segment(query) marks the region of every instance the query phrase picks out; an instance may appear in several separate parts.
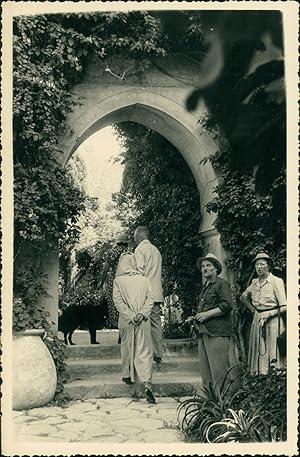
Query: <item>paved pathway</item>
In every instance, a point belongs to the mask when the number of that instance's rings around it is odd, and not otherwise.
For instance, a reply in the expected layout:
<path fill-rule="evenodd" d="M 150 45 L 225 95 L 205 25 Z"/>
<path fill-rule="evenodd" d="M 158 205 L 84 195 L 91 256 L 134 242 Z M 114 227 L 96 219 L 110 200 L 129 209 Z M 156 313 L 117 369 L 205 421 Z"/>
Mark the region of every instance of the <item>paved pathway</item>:
<path fill-rule="evenodd" d="M 116 398 L 112 399 L 98 399 L 72 402 L 63 407 L 47 406 L 19 412 L 13 411 L 13 423 L 15 439 L 19 442 L 80 442 L 135 443 L 171 443 L 183 441 L 177 428 L 177 408 L 179 399 L 167 397 L 157 397 L 157 403 L 153 405 L 149 404 L 143 399 Z"/>

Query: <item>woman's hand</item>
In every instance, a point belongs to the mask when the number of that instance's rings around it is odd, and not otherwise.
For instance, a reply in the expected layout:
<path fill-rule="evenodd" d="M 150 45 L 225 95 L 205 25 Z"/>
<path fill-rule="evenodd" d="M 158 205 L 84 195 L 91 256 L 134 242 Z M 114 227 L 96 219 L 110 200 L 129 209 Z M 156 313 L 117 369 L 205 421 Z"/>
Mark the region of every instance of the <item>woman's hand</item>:
<path fill-rule="evenodd" d="M 195 319 L 201 323 L 205 322 L 209 317 L 210 316 L 206 313 L 208 312 L 201 312 L 196 314 Z"/>
<path fill-rule="evenodd" d="M 195 318 L 195 316 L 189 316 L 185 321 L 185 323 L 191 324 Z"/>

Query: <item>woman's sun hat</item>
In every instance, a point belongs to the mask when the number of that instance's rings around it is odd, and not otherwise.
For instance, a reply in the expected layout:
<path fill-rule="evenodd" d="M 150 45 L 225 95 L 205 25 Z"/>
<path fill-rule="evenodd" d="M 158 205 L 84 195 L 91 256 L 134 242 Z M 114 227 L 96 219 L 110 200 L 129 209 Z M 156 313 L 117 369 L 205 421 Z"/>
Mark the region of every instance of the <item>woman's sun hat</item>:
<path fill-rule="evenodd" d="M 258 260 L 262 259 L 267 260 L 270 262 L 272 262 L 272 258 L 265 252 L 261 251 L 259 252 L 258 252 L 255 258 L 254 258 L 252 262 L 254 263 Z"/>
<path fill-rule="evenodd" d="M 202 257 L 198 258 L 196 264 L 198 269 L 200 270 L 202 261 L 206 260 L 211 262 L 215 267 L 217 270 L 217 271 L 218 276 L 222 271 L 222 265 L 219 259 L 212 253 L 208 253 L 205 257 Z"/>

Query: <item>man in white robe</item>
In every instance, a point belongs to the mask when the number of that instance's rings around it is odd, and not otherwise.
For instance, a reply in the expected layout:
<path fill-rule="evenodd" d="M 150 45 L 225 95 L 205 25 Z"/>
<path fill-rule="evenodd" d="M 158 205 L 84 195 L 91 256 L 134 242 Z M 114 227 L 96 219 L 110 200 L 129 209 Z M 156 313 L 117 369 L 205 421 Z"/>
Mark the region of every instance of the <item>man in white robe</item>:
<path fill-rule="evenodd" d="M 151 243 L 148 238 L 148 230 L 145 226 L 140 226 L 135 230 L 134 239 L 137 244 L 134 254 L 138 272 L 149 279 L 154 297 L 154 304 L 152 309 L 150 318 L 151 320 L 151 328 L 153 348 L 154 361 L 158 363 L 162 362 L 162 335 L 161 312 L 161 305 L 164 301 L 162 285 L 162 258 L 159 249 Z"/>
<path fill-rule="evenodd" d="M 119 313 L 119 320 L 118 324 L 121 337 L 122 380 L 129 384 L 137 379 L 144 383 L 145 389 L 145 395 L 148 402 L 155 403 L 155 399 L 152 392 L 152 360 L 153 354 L 152 349 L 150 316 L 154 301 L 154 299 L 149 279 L 139 274 L 136 267 L 134 256 L 125 252 L 120 258 L 113 286 L 113 299 L 115 306 Z"/>

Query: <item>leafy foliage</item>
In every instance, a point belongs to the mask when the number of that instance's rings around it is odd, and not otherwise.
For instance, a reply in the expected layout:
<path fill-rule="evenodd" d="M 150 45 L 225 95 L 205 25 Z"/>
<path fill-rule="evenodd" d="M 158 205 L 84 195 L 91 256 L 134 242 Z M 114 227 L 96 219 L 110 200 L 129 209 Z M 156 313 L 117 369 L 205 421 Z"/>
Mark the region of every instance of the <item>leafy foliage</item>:
<path fill-rule="evenodd" d="M 131 232 L 139 225 L 145 225 L 149 228 L 151 241 L 160 249 L 163 259 L 163 278 L 165 295 L 170 295 L 174 290 L 184 303 L 184 310 L 188 314 L 190 306 L 194 305 L 197 291 L 195 286 L 198 282 L 198 274 L 195 266 L 199 248 L 199 241 L 198 232 L 200 220 L 199 199 L 197 188 L 193 177 L 186 163 L 179 153 L 167 140 L 144 126 L 127 122 L 119 124 L 116 129 L 123 142 L 124 152 L 121 158 L 125 165 L 121 191 L 114 196 L 119 208 L 119 217 L 125 227 Z M 128 212 L 126 206 L 130 204 Z"/>
<path fill-rule="evenodd" d="M 78 188 L 78 177 L 71 175 L 69 169 L 63 170 L 59 162 L 61 153 L 60 138 L 64 135 L 67 117 L 72 109 L 80 102 L 70 90 L 82 80 L 88 63 L 94 58 L 106 60 L 113 56 L 127 56 L 135 60 L 137 71 L 144 71 L 153 56 L 165 56 L 169 49 L 176 49 L 176 44 L 168 36 L 173 24 L 163 23 L 162 19 L 147 11 L 130 11 L 81 14 L 58 14 L 23 16 L 15 17 L 13 24 L 13 61 L 14 67 L 13 110 L 14 138 L 15 232 L 16 272 L 19 264 L 23 262 L 23 247 L 29 247 L 33 243 L 43 252 L 47 247 L 51 249 L 67 237 L 70 246 L 78 236 L 77 216 L 83 209 L 84 196 Z M 188 49 L 192 42 L 191 38 L 184 49 Z M 199 28 L 194 32 L 198 36 L 200 32 Z M 191 29 L 187 36 L 192 36 Z"/>
<path fill-rule="evenodd" d="M 69 176 L 57 164 L 49 167 L 40 166 L 35 168 L 34 173 L 18 164 L 15 168 L 15 228 L 19 243 L 25 240 L 29 240 L 38 245 L 53 247 L 58 240 L 63 238 L 66 232 L 71 236 L 76 237 L 76 227 L 74 224 L 78 213 L 83 207 L 83 197 L 79 190 L 73 187 Z"/>
<path fill-rule="evenodd" d="M 94 290 L 93 288 L 83 287 L 81 283 L 77 284 L 70 288 L 63 296 L 60 300 L 59 305 L 60 308 L 63 309 L 68 306 L 85 306 L 87 305 L 96 306 L 100 304 L 102 299 L 104 296 L 104 292 L 101 290 Z"/>
<path fill-rule="evenodd" d="M 22 331 L 29 328 L 38 328 L 42 327 L 46 329 L 49 328 L 49 324 L 47 320 L 50 314 L 41 307 L 38 307 L 34 302 L 33 305 L 24 303 L 24 301 L 20 298 L 14 298 L 13 305 L 13 311 L 14 309 L 13 318 L 13 331 L 15 332 Z"/>
<path fill-rule="evenodd" d="M 232 393 L 232 387 L 236 379 L 236 375 L 230 380 L 230 376 L 235 370 L 231 369 L 222 382 L 209 383 L 207 386 L 203 386 L 198 394 L 193 398 L 185 400 L 178 405 L 178 419 L 180 426 L 180 428 L 187 440 L 194 441 L 206 442 L 207 438 L 207 431 L 210 426 L 226 417 L 227 410 L 230 408 L 233 400 Z"/>
<path fill-rule="evenodd" d="M 227 262 L 231 273 L 231 283 L 236 299 L 247 286 L 254 274 L 251 262 L 258 250 L 266 250 L 274 260 L 275 273 L 284 278 L 286 271 L 286 106 L 285 95 L 282 19 L 280 11 L 259 12 L 227 11 L 206 11 L 201 14 L 203 28 L 210 46 L 201 66 L 200 73 L 202 85 L 191 93 L 187 101 L 187 109 L 194 110 L 199 100 L 203 98 L 209 111 L 199 121 L 202 126 L 219 144 L 219 152 L 213 157 L 209 157 L 219 177 L 218 184 L 215 190 L 215 196 L 207 206 L 208 211 L 216 213 L 215 225 L 221 235 L 221 241 L 228 254 Z M 248 311 L 236 300 L 238 305 L 234 313 L 234 321 L 241 356 L 245 362 L 250 319 Z"/>
<path fill-rule="evenodd" d="M 66 347 L 64 343 L 55 335 L 49 331 L 44 339 L 44 342 L 49 350 L 53 358 L 56 367 L 57 379 L 57 383 L 56 390 L 53 402 L 58 405 L 62 404 L 68 399 L 63 393 L 64 388 L 63 385 L 68 379 L 68 376 L 66 370 L 65 357 L 66 359 Z"/>
<path fill-rule="evenodd" d="M 261 418 L 259 409 L 253 415 L 251 410 L 245 413 L 242 409 L 237 412 L 229 408 L 228 411 L 228 417 L 218 422 L 213 423 L 207 428 L 206 435 L 207 441 L 216 443 L 225 442 L 262 442 L 271 441 L 272 439 L 271 431 L 268 423 Z M 213 439 L 210 438 L 214 435 Z"/>
<path fill-rule="evenodd" d="M 181 430 L 188 441 L 207 442 L 255 442 L 278 441 L 286 440 L 287 436 L 286 421 L 286 369 L 277 369 L 273 367 L 267 375 L 250 375 L 247 371 L 240 377 L 232 377 L 231 382 L 227 382 L 230 373 L 229 371 L 223 383 L 210 384 L 202 389 L 195 397 L 181 402 L 178 407 L 178 418 Z"/>
<path fill-rule="evenodd" d="M 163 337 L 169 339 L 185 338 L 190 337 L 191 333 L 190 327 L 187 323 L 183 322 L 176 322 L 170 323 L 166 320 L 164 320 L 163 327 Z"/>
<path fill-rule="evenodd" d="M 64 282 L 61 291 L 59 298 L 59 308 L 62 310 L 68 306 L 82 306 L 89 305 L 96 306 L 100 304 L 104 295 L 103 289 L 97 289 L 101 276 L 101 274 L 106 257 L 108 251 L 112 245 L 112 241 L 108 240 L 100 240 L 96 243 L 88 247 L 77 251 L 76 256 L 76 265 L 77 273 L 71 284 Z"/>
<path fill-rule="evenodd" d="M 262 418 L 269 422 L 270 426 L 275 428 L 282 439 L 286 439 L 286 411 L 287 403 L 286 368 L 282 369 L 277 369 L 272 366 L 270 372 L 266 375 L 251 375 L 247 372 L 242 379 L 242 385 L 240 390 L 235 397 L 233 404 L 233 408 L 239 408 L 245 411 L 251 410 L 253 412 L 258 409 Z"/>
<path fill-rule="evenodd" d="M 41 296 L 48 296 L 46 285 L 46 276 L 41 274 L 37 275 L 34 267 L 21 269 L 14 275 L 14 289 L 15 297 L 13 301 L 13 331 L 16 332 L 31 328 L 43 328 L 48 329 L 49 327 L 48 318 L 50 314 L 44 309 L 36 303 L 37 298 Z"/>
<path fill-rule="evenodd" d="M 207 11 L 201 14 L 204 31 L 214 30 L 207 34 L 210 48 L 204 60 L 201 70 L 203 85 L 194 91 L 187 100 L 187 109 L 194 110 L 200 98 L 204 99 L 209 112 L 199 120 L 204 129 L 208 132 L 219 142 L 220 150 L 215 156 L 209 158 L 219 175 L 219 183 L 215 190 L 216 196 L 207 206 L 208 210 L 217 213 L 215 225 L 221 235 L 222 246 L 229 252 L 228 265 L 235 275 L 238 294 L 240 288 L 244 288 L 252 271 L 250 261 L 259 249 L 265 249 L 274 259 L 274 266 L 277 273 L 284 278 L 286 267 L 286 178 L 285 174 L 286 152 L 286 114 L 282 28 L 282 20 L 281 13 L 276 11 L 264 12 L 244 12 L 240 11 L 212 12 Z"/>
<path fill-rule="evenodd" d="M 231 148 L 227 151 L 228 161 L 232 169 L 245 169 L 257 166 L 255 183 L 258 191 L 263 194 L 267 193 L 285 164 L 286 148 L 286 116 L 282 28 L 282 20 L 281 13 L 276 11 L 256 12 L 229 11 L 231 12 L 203 12 L 202 19 L 205 28 L 214 30 L 208 37 L 210 48 L 202 67 L 202 75 L 203 86 L 192 93 L 187 101 L 188 109 L 194 109 L 199 99 L 203 97 L 212 117 L 212 123 L 220 125 L 228 140 Z M 264 50 L 265 57 L 258 57 L 256 65 L 252 59 Z"/>
<path fill-rule="evenodd" d="M 83 78 L 87 62 L 94 57 L 103 59 L 116 54 L 128 53 L 135 58 L 163 55 L 166 51 L 161 47 L 163 34 L 159 20 L 145 12 L 113 13 L 80 15 L 54 15 L 20 16 L 15 18 L 13 25 L 13 45 L 14 83 L 13 94 L 14 150 L 15 230 L 15 277 L 21 277 L 20 265 L 26 263 L 31 272 L 31 282 L 36 278 L 34 287 L 23 281 L 22 297 L 27 294 L 28 299 L 22 302 L 27 309 L 14 308 L 17 314 L 18 326 L 22 326 L 20 320 L 24 319 L 24 325 L 38 325 L 37 311 L 33 320 L 27 319 L 27 313 L 32 314 L 37 305 L 40 294 L 38 276 L 41 256 L 46 250 L 56 248 L 58 241 L 67 252 L 77 239 L 79 232 L 77 222 L 79 213 L 84 210 L 84 196 L 78 185 L 80 177 L 72 175 L 69 169 L 63 170 L 59 162 L 61 153 L 60 139 L 65 132 L 66 121 L 69 113 L 80 101 L 71 95 L 71 88 Z M 44 326 L 46 314 L 40 314 L 40 323 Z M 15 284 L 15 297 L 19 297 L 17 290 L 21 288 Z M 31 263 L 28 253 L 33 250 Z"/>
<path fill-rule="evenodd" d="M 227 260 L 228 265 L 235 274 L 239 284 L 245 286 L 252 271 L 252 266 L 250 261 L 260 249 L 265 249 L 274 260 L 274 267 L 280 275 L 284 277 L 286 266 L 286 227 L 285 204 L 285 174 L 284 169 L 272 184 L 270 191 L 267 195 L 260 195 L 255 190 L 255 179 L 251 171 L 233 171 L 228 163 L 226 154 L 224 150 L 210 160 L 218 170 L 220 174 L 219 183 L 215 189 L 216 196 L 207 206 L 208 211 L 217 213 L 215 225 L 221 235 L 221 241 L 223 246 L 229 253 Z"/>

